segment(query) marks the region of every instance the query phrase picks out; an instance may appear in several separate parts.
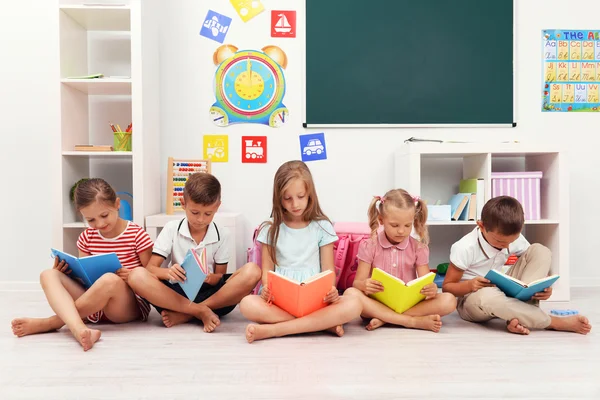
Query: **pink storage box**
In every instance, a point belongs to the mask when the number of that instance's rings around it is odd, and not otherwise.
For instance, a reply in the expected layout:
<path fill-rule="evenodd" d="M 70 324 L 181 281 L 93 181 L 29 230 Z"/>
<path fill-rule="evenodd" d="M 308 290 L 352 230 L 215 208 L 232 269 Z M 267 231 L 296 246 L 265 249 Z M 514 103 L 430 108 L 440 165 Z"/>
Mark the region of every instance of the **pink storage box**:
<path fill-rule="evenodd" d="M 525 216 L 525 220 L 537 220 L 541 219 L 540 193 L 540 182 L 543 175 L 541 171 L 534 171 L 532 172 L 494 172 L 491 174 L 492 198 L 504 195 L 510 196 L 515 198 L 520 202 L 523 207 Z"/>

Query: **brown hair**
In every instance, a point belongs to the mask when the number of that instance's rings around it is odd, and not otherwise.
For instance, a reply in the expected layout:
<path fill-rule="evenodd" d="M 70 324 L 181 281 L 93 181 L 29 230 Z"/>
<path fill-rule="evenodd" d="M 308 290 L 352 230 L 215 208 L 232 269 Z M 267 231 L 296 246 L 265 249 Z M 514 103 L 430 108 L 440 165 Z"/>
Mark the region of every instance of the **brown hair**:
<path fill-rule="evenodd" d="M 221 199 L 221 184 L 215 176 L 207 173 L 194 173 L 188 177 L 184 189 L 184 197 L 185 201 L 191 200 L 194 203 L 207 206 L 213 204 Z"/>
<path fill-rule="evenodd" d="M 260 229 L 270 226 L 268 237 L 268 243 L 270 244 L 269 253 L 275 265 L 277 264 L 276 255 L 276 246 L 280 230 L 280 226 L 283 222 L 286 211 L 282 205 L 283 195 L 290 185 L 293 180 L 299 179 L 304 182 L 308 199 L 307 207 L 302 216 L 304 221 L 314 221 L 325 220 L 331 222 L 321 209 L 319 203 L 312 175 L 306 164 L 301 161 L 294 160 L 286 162 L 279 167 L 274 177 L 273 192 L 273 204 L 271 213 L 272 221 L 263 222 Z M 335 233 L 327 232 L 332 235 Z"/>
<path fill-rule="evenodd" d="M 77 212 L 95 202 L 102 202 L 111 205 L 115 205 L 117 197 L 113 188 L 104 180 L 100 178 L 92 178 L 81 182 L 77 185 L 74 191 L 74 202 Z"/>
<path fill-rule="evenodd" d="M 492 231 L 507 236 L 516 234 L 521 232 L 524 224 L 524 212 L 522 206 L 519 201 L 512 197 L 508 196 L 500 196 L 491 199 L 484 205 L 481 216 L 482 223 L 486 231 Z"/>
<path fill-rule="evenodd" d="M 373 198 L 368 208 L 369 225 L 372 231 L 372 235 L 375 235 L 379 226 L 378 216 L 384 218 L 390 207 L 395 207 L 399 209 L 409 209 L 411 208 L 415 210 L 414 228 L 420 238 L 420 242 L 425 245 L 429 245 L 429 234 L 426 224 L 428 213 L 426 202 L 418 198 L 413 198 L 405 189 L 394 189 L 389 191 L 382 197 L 377 196 Z"/>

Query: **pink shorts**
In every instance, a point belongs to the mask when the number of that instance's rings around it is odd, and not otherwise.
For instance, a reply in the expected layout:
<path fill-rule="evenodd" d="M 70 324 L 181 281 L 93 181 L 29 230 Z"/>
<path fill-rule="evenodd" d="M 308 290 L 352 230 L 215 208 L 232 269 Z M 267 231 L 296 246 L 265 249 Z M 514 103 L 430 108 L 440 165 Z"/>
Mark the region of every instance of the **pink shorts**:
<path fill-rule="evenodd" d="M 141 321 L 147 321 L 151 309 L 149 302 L 136 294 L 136 298 L 137 304 L 141 314 Z M 107 322 L 112 322 L 106 316 L 103 310 L 97 312 L 88 316 L 87 315 L 87 320 L 92 323 Z"/>

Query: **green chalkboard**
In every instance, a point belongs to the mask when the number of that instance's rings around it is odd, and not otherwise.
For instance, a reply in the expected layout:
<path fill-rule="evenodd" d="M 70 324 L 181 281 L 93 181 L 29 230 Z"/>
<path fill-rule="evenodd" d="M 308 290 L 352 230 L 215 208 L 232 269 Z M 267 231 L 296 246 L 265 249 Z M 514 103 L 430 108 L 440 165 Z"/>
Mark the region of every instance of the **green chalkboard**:
<path fill-rule="evenodd" d="M 513 124 L 514 81 L 513 62 L 513 0 L 306 0 L 306 125 L 352 124 Z"/>

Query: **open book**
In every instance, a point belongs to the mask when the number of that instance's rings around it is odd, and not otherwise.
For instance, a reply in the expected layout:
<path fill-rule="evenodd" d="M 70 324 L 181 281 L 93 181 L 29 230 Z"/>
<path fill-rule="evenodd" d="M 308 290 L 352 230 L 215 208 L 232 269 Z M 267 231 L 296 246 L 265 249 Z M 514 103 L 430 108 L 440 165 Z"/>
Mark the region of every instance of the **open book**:
<path fill-rule="evenodd" d="M 115 273 L 118 269 L 122 268 L 116 253 L 109 253 L 89 256 L 80 258 L 53 248 L 51 248 L 52 258 L 58 257 L 60 261 L 65 261 L 72 272 L 68 276 L 75 280 L 80 282 L 86 289 L 90 288 L 96 280 L 106 273 Z"/>
<path fill-rule="evenodd" d="M 190 249 L 183 260 L 180 265 L 186 271 L 186 280 L 183 282 L 178 282 L 181 287 L 190 301 L 194 301 L 200 290 L 206 278 L 209 273 L 205 247 L 198 253 L 194 249 Z"/>
<path fill-rule="evenodd" d="M 495 285 L 508 296 L 524 301 L 530 300 L 534 294 L 541 292 L 546 288 L 550 287 L 555 281 L 559 279 L 559 275 L 553 275 L 533 281 L 527 284 L 515 278 L 509 276 L 499 271 L 491 269 L 486 275 L 485 278 Z"/>
<path fill-rule="evenodd" d="M 369 295 L 373 298 L 387 306 L 397 313 L 402 313 L 411 308 L 426 298 L 420 292 L 425 286 L 430 284 L 434 281 L 436 274 L 432 272 L 420 277 L 406 283 L 400 279 L 393 276 L 378 268 L 374 268 L 371 279 L 381 282 L 384 287 L 384 291 Z"/>
<path fill-rule="evenodd" d="M 301 283 L 283 276 L 273 271 L 268 271 L 268 286 L 273 298 L 273 303 L 288 313 L 297 317 L 302 317 L 328 305 L 323 300 L 334 285 L 335 279 L 335 275 L 333 271 L 327 270 L 316 275 Z"/>

